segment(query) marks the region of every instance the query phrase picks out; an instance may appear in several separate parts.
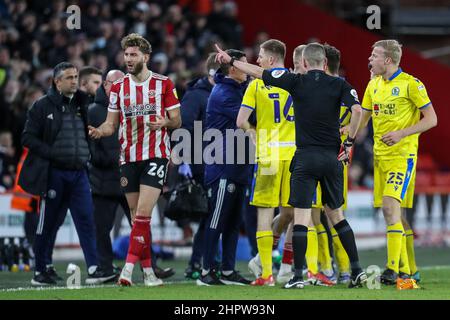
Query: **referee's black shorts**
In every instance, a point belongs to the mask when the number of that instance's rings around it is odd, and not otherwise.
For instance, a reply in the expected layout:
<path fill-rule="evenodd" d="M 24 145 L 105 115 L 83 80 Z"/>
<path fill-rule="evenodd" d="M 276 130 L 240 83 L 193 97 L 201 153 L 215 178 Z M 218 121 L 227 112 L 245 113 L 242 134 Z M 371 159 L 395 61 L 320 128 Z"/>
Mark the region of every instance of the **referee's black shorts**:
<path fill-rule="evenodd" d="M 290 169 L 291 173 L 289 205 L 296 208 L 308 209 L 312 207 L 313 196 L 317 186 L 319 181 L 322 189 L 322 203 L 332 209 L 337 209 L 344 203 L 343 194 L 344 181 L 343 176 L 343 163 L 337 160 L 337 151 L 333 149 L 314 147 L 303 148 L 297 150 L 292 160 Z"/>

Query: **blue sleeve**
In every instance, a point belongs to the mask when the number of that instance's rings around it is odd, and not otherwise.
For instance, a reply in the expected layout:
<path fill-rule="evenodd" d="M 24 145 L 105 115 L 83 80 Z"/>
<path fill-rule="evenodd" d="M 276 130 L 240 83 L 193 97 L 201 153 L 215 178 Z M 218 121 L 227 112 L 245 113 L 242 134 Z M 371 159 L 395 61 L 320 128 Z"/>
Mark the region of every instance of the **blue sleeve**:
<path fill-rule="evenodd" d="M 203 116 L 202 117 L 203 112 L 202 108 L 203 98 L 198 95 L 196 95 L 192 92 L 187 92 L 184 96 L 181 102 L 181 111 L 182 127 L 193 133 L 194 127 L 194 121 L 201 121 Z"/>
<path fill-rule="evenodd" d="M 219 113 L 229 118 L 233 121 L 236 121 L 241 105 L 242 99 L 232 96 L 234 97 L 229 97 L 222 100 L 222 105 L 221 107 L 217 109 L 218 113 Z"/>

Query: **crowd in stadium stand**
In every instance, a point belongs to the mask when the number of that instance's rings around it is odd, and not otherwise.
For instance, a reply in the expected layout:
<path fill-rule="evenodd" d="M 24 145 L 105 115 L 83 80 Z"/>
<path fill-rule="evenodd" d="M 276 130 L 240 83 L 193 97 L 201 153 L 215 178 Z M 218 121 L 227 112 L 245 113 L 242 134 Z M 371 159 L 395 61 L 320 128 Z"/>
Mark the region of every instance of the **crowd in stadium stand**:
<path fill-rule="evenodd" d="M 219 41 L 229 48 L 243 48 L 241 37 L 242 28 L 237 19 L 237 6 L 233 1 L 217 0 L 199 0 L 195 1 L 177 0 L 137 1 L 121 0 L 70 1 L 62 0 L 44 1 L 6 0 L 0 2 L 0 115 L 0 191 L 11 189 L 14 182 L 15 168 L 22 152 L 21 135 L 26 118 L 26 112 L 35 100 L 44 94 L 51 85 L 53 67 L 63 61 L 69 61 L 78 67 L 93 66 L 104 72 L 113 69 L 123 69 L 123 52 L 120 46 L 120 39 L 128 33 L 135 32 L 143 35 L 152 44 L 151 70 L 169 76 L 175 83 L 180 100 L 184 94 L 188 81 L 202 74 L 204 63 L 208 53 L 214 51 L 213 44 Z M 370 187 L 370 179 L 366 181 L 371 168 L 364 164 L 366 159 L 371 159 L 363 149 L 359 151 L 357 147 L 355 157 L 361 157 L 361 168 L 354 172 L 354 185 Z M 81 30 L 69 30 L 65 24 L 70 14 L 66 12 L 68 6 L 75 3 L 81 8 Z M 260 44 L 269 38 L 268 33 L 260 32 L 255 38 L 253 46 L 244 49 L 249 61 L 255 61 Z"/>

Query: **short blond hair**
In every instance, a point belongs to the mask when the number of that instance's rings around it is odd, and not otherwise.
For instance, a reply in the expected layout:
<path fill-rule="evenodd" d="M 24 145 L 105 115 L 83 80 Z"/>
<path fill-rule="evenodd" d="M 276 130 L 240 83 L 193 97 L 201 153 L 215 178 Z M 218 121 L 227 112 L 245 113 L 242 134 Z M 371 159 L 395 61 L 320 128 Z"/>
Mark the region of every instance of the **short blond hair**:
<path fill-rule="evenodd" d="M 384 50 L 385 56 L 391 58 L 393 62 L 395 65 L 399 65 L 401 60 L 402 52 L 402 46 L 397 40 L 389 39 L 387 40 L 382 40 L 378 41 L 373 44 L 372 48 L 379 47 L 383 48 Z"/>
<path fill-rule="evenodd" d="M 303 51 L 306 46 L 306 45 L 303 44 L 298 46 L 294 49 L 294 59 L 297 60 L 301 58 Z"/>
<path fill-rule="evenodd" d="M 145 54 L 150 54 L 152 51 L 151 43 L 138 33 L 131 33 L 124 37 L 121 41 L 121 46 L 123 50 L 125 50 L 129 47 L 138 47 L 141 52 Z"/>

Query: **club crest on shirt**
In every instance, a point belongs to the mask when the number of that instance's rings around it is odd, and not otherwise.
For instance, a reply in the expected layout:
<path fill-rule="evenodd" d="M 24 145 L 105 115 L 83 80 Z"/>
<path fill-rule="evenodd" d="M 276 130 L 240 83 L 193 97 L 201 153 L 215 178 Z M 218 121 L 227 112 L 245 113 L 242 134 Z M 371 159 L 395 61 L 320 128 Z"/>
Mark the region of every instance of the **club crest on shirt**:
<path fill-rule="evenodd" d="M 229 193 L 233 193 L 235 190 L 236 189 L 235 184 L 231 183 L 227 186 L 227 190 Z"/>
<path fill-rule="evenodd" d="M 392 90 L 392 95 L 395 96 L 399 96 L 400 89 L 398 87 L 394 87 Z"/>
<path fill-rule="evenodd" d="M 111 92 L 110 95 L 110 104 L 115 105 L 117 102 L 117 93 L 113 92 Z"/>
<path fill-rule="evenodd" d="M 273 70 L 271 73 L 272 77 L 276 78 L 280 78 L 286 71 L 287 70 Z"/>
<path fill-rule="evenodd" d="M 155 97 L 156 93 L 155 94 L 155 90 L 149 90 L 148 97 L 151 98 Z"/>
<path fill-rule="evenodd" d="M 376 116 L 377 115 L 379 114 L 379 110 L 380 110 L 378 105 L 376 103 L 373 107 L 373 110 Z"/>
<path fill-rule="evenodd" d="M 120 183 L 122 187 L 126 187 L 128 184 L 128 179 L 124 177 L 123 176 L 120 180 Z"/>

